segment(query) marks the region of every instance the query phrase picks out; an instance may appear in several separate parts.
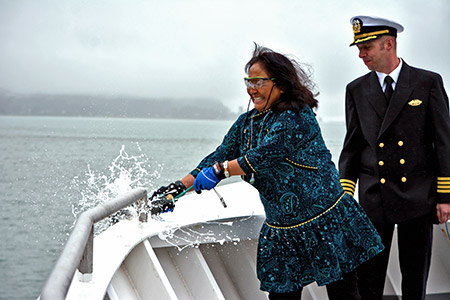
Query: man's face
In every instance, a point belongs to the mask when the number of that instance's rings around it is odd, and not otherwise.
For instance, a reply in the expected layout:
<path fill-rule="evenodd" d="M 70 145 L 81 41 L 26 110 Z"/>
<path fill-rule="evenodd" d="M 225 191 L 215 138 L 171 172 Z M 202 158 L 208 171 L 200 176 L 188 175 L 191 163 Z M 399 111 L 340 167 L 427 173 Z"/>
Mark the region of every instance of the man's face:
<path fill-rule="evenodd" d="M 376 71 L 382 71 L 387 63 L 386 54 L 387 54 L 384 45 L 385 40 L 382 36 L 381 38 L 368 42 L 362 44 L 358 44 L 357 46 L 359 50 L 359 56 L 363 61 L 369 70 Z"/>

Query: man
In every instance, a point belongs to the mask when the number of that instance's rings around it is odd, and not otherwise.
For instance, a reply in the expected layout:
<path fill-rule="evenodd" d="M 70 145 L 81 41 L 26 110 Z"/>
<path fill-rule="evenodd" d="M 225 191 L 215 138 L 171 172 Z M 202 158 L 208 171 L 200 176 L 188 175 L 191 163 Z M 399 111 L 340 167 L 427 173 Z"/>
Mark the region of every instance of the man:
<path fill-rule="evenodd" d="M 399 256 L 402 278 L 402 289 L 403 299 L 425 299 L 426 286 L 430 264 L 433 222 L 445 223 L 450 217 L 450 130 L 449 101 L 440 75 L 432 72 L 411 67 L 396 55 L 396 35 L 403 30 L 403 26 L 393 21 L 381 18 L 365 16 L 356 16 L 351 19 L 355 39 L 350 46 L 356 45 L 359 50 L 359 56 L 371 72 L 349 83 L 346 90 L 346 119 L 347 131 L 339 163 L 341 182 L 345 191 L 353 195 L 359 178 L 359 201 L 379 232 L 386 249 L 373 259 L 362 265 L 358 270 L 359 282 L 359 290 L 362 299 L 382 299 L 391 242 L 395 224 L 397 224 Z"/>

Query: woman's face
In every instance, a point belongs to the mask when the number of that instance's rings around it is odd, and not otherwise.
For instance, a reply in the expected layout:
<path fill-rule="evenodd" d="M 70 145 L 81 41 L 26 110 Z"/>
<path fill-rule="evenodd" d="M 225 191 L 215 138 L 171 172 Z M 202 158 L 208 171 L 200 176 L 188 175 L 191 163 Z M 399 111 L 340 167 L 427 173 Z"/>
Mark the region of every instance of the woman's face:
<path fill-rule="evenodd" d="M 270 80 L 263 80 L 263 86 L 258 88 L 254 87 L 248 87 L 247 91 L 251 98 L 254 105 L 255 109 L 261 112 L 262 111 L 271 107 L 274 102 L 279 99 L 283 91 L 275 85 L 274 81 Z M 261 63 L 255 63 L 250 67 L 248 76 L 249 78 L 256 77 L 261 77 L 266 78 L 270 77 L 263 67 Z"/>

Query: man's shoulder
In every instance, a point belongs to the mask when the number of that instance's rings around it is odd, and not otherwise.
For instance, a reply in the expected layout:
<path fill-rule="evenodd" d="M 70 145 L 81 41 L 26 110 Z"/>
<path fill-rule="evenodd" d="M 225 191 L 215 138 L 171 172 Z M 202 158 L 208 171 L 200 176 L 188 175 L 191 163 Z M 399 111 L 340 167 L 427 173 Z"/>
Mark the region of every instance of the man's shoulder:
<path fill-rule="evenodd" d="M 355 79 L 349 83 L 348 82 L 347 88 L 352 89 L 359 86 L 364 85 L 365 85 L 367 81 L 368 81 L 371 76 L 373 76 L 373 71 L 372 71 L 368 73 Z"/>
<path fill-rule="evenodd" d="M 405 69 L 409 69 L 412 75 L 419 75 L 426 78 L 432 78 L 441 77 L 439 73 L 429 70 L 416 67 L 407 65 L 405 63 Z"/>

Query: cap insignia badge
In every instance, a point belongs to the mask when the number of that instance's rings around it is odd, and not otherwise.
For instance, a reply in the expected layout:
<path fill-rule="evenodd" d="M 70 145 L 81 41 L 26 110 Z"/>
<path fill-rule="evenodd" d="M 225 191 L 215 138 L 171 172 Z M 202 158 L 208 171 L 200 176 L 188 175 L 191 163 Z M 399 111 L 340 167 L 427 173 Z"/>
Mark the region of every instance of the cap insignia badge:
<path fill-rule="evenodd" d="M 361 30 L 362 22 L 361 20 L 356 18 L 356 19 L 353 20 L 353 25 L 352 23 L 353 31 L 356 34 L 360 32 Z"/>
<path fill-rule="evenodd" d="M 411 100 L 410 102 L 407 103 L 411 106 L 418 106 L 422 104 L 422 101 L 418 99 L 413 99 L 415 100 Z"/>

